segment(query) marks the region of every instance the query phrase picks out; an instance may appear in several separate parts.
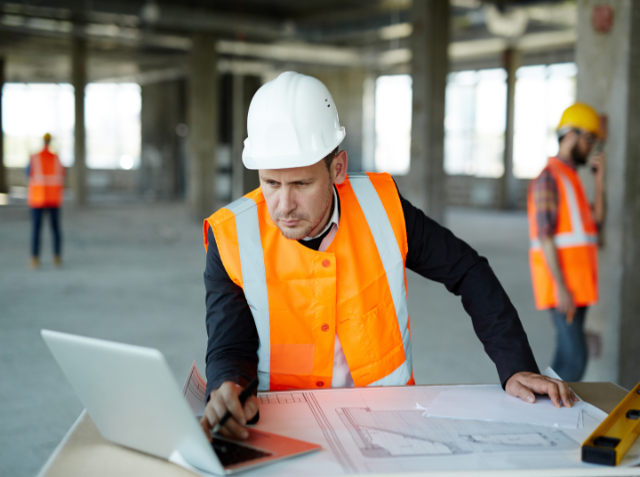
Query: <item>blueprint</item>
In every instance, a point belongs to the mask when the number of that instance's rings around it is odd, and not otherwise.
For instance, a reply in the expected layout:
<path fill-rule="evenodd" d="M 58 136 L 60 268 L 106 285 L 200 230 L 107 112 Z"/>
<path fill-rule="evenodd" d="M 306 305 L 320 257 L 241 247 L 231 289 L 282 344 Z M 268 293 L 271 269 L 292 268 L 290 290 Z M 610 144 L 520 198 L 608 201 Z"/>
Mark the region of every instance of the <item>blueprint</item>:
<path fill-rule="evenodd" d="M 255 428 L 322 445 L 321 451 L 266 466 L 254 471 L 242 472 L 247 476 L 317 476 L 430 471 L 488 471 L 530 469 L 556 469 L 544 475 L 579 475 L 579 470 L 592 471 L 597 468 L 600 475 L 619 475 L 620 468 L 598 467 L 581 462 L 580 445 L 607 415 L 586 402 L 582 413 L 583 427 L 571 429 L 524 424 L 460 419 L 425 417 L 417 402 L 426 408 L 441 394 L 460 386 L 404 386 L 259 393 L 260 420 Z M 192 367 L 187 383 L 195 387 L 186 391 L 185 397 L 192 393 L 195 402 L 201 395 L 198 391 L 204 381 Z M 640 461 L 640 439 L 629 452 L 623 464 L 636 466 Z"/>
<path fill-rule="evenodd" d="M 574 450 L 577 443 L 563 432 L 559 432 L 555 429 L 526 425 L 512 425 L 504 423 L 492 423 L 484 421 L 466 421 L 422 418 L 422 411 L 373 411 L 367 408 L 339 408 L 337 412 L 363 456 L 373 458 L 445 455 L 467 455 L 477 453 L 506 452 L 517 450 L 523 451 L 552 450 Z"/>
<path fill-rule="evenodd" d="M 185 399 L 194 413 L 195 416 L 199 418 L 203 416 L 206 402 L 206 382 L 199 372 L 199 371 L 194 360 L 191 367 L 182 392 Z"/>
<path fill-rule="evenodd" d="M 427 404 L 452 386 L 432 387 L 366 388 L 263 393 L 259 395 L 261 417 L 257 428 L 320 444 L 324 449 L 320 452 L 261 468 L 260 475 L 339 475 L 365 473 L 433 471 L 486 471 L 528 469 L 593 469 L 592 465 L 581 463 L 580 446 L 606 415 L 592 406 L 584 408 L 584 428 L 568 429 L 522 424 L 423 417 L 416 403 Z M 616 469 L 603 469 L 604 474 Z"/>

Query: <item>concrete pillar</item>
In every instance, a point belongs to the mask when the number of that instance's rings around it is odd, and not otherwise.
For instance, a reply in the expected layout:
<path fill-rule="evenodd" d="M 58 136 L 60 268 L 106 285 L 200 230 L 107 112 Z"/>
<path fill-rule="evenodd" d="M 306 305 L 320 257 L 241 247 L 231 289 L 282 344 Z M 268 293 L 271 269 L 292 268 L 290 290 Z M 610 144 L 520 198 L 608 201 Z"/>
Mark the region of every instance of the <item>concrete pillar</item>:
<path fill-rule="evenodd" d="M 75 116 L 74 131 L 74 162 L 71 173 L 71 186 L 74 193 L 74 199 L 77 205 L 82 205 L 86 204 L 87 189 L 86 182 L 86 143 L 85 120 L 85 88 L 87 81 L 87 46 L 85 38 L 73 38 L 72 43 L 72 84 L 74 88 L 74 96 L 75 100 L 74 107 Z"/>
<path fill-rule="evenodd" d="M 245 168 L 242 161 L 243 141 L 247 137 L 246 132 L 247 117 L 245 110 L 244 76 L 237 73 L 233 75 L 232 90 L 232 194 L 232 200 L 236 200 L 244 195 L 244 172 Z"/>
<path fill-rule="evenodd" d="M 4 164 L 4 143 L 3 139 L 4 133 L 3 134 L 2 111 L 2 92 L 4 81 L 5 62 L 4 58 L 0 58 L 0 193 L 8 194 L 8 181 L 7 172 L 6 168 Z"/>
<path fill-rule="evenodd" d="M 188 144 L 189 151 L 187 181 L 187 196 L 189 207 L 197 219 L 204 219 L 217 210 L 217 204 L 215 187 L 216 181 L 216 150 L 218 143 L 218 119 L 219 113 L 217 55 L 215 47 L 215 38 L 212 34 L 198 33 L 192 37 L 193 44 L 190 54 L 188 100 L 188 125 L 189 129 Z"/>
<path fill-rule="evenodd" d="M 243 127 L 244 129 L 246 139 L 246 120 L 250 104 L 253 97 L 263 83 L 262 78 L 257 76 L 245 76 L 243 81 L 244 99 L 244 116 L 245 118 Z M 249 170 L 245 168 L 243 172 L 243 193 L 245 194 L 259 187 L 260 185 L 258 170 Z"/>
<path fill-rule="evenodd" d="M 367 70 L 360 68 L 348 68 L 344 69 L 324 68 L 320 70 L 311 70 L 308 74 L 318 78 L 327 86 L 337 106 L 341 125 L 346 128 L 346 136 L 340 148 L 347 151 L 349 159 L 348 172 L 358 172 L 363 170 L 362 162 L 363 152 L 363 134 L 364 88 L 367 77 Z"/>
<path fill-rule="evenodd" d="M 401 191 L 413 204 L 421 209 L 429 216 L 439 222 L 443 222 L 446 198 L 444 165 L 444 125 L 446 77 L 448 70 L 449 18 L 449 0 L 414 0 L 412 8 L 412 65 L 413 95 L 410 173 L 398 181 Z"/>
<path fill-rule="evenodd" d="M 361 166 L 363 171 L 375 171 L 375 144 L 376 140 L 375 129 L 375 86 L 376 80 L 373 73 L 369 72 L 365 78 L 363 88 L 363 98 L 362 141 L 362 162 Z"/>
<path fill-rule="evenodd" d="M 605 150 L 608 156 L 606 187 L 608 216 L 605 223 L 606 243 L 600 254 L 600 302 L 591 309 L 587 325 L 601 332 L 603 337 L 602 358 L 591 361 L 585 380 L 615 381 L 629 389 L 640 380 L 640 321 L 637 314 L 640 309 L 640 205 L 640 116 L 640 3 L 636 0 L 579 0 L 578 5 L 578 39 L 576 47 L 576 59 L 578 67 L 577 98 L 594 106 L 599 112 L 608 116 L 608 137 Z M 603 28 L 596 32 L 595 25 L 603 26 L 594 9 L 609 9 L 613 23 L 608 32 L 606 17 Z M 587 186 L 593 183 L 588 170 L 583 170 L 583 180 Z"/>
<path fill-rule="evenodd" d="M 181 144 L 186 133 L 185 100 L 185 80 L 175 80 L 141 85 L 141 161 L 138 179 L 139 190 L 146 199 L 174 200 L 183 197 L 184 167 L 184 160 Z"/>
<path fill-rule="evenodd" d="M 503 52 L 503 64 L 507 74 L 507 105 L 505 135 L 504 164 L 504 173 L 500 180 L 500 189 L 501 207 L 504 209 L 513 209 L 517 208 L 518 195 L 519 191 L 518 182 L 513 173 L 514 124 L 515 122 L 515 101 L 516 73 L 521 61 L 521 55 L 519 51 L 513 48 L 509 48 Z"/>

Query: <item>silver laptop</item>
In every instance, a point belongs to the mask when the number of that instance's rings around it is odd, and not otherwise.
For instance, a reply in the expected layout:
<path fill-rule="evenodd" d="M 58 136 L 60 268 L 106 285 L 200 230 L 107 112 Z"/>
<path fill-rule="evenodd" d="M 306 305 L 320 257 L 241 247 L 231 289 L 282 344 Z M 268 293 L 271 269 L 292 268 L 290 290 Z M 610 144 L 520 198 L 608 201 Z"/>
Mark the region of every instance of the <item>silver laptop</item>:
<path fill-rule="evenodd" d="M 242 442 L 214 436 L 213 443 L 209 443 L 199 423 L 181 393 L 178 385 L 164 357 L 158 350 L 46 330 L 42 330 L 41 335 L 102 435 L 112 442 L 172 461 L 189 468 L 214 474 L 229 474 L 321 449 L 319 445 L 249 428 L 250 437 Z"/>

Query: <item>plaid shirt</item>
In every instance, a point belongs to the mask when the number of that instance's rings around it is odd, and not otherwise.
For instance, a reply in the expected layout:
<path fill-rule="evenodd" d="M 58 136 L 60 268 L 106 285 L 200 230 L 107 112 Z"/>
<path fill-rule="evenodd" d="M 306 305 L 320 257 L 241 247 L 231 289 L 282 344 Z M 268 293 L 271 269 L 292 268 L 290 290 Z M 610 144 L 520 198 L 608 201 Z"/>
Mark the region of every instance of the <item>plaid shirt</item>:
<path fill-rule="evenodd" d="M 557 218 L 559 203 L 559 194 L 557 184 L 555 179 L 547 166 L 533 182 L 533 197 L 536 208 L 536 218 L 538 229 L 538 238 L 542 239 L 547 238 L 552 238 L 555 234 L 557 223 Z M 574 169 L 576 169 L 575 165 L 572 161 L 557 157 L 564 163 Z"/>

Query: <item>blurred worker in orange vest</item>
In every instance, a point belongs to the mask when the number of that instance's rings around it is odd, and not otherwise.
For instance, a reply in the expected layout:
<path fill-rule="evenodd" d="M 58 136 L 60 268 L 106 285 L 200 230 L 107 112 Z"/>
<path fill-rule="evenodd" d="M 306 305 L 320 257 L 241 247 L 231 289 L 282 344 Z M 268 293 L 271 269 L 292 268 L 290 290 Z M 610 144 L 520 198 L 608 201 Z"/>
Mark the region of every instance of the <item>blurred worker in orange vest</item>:
<path fill-rule="evenodd" d="M 594 179 L 595 191 L 593 206 L 589 202 L 576 168 L 586 164 L 595 143 L 601 135 L 600 118 L 594 109 L 584 103 L 576 103 L 565 110 L 558 127 L 559 151 L 557 156 L 549 159 L 548 165 L 530 185 L 528 197 L 528 212 L 530 236 L 530 263 L 535 301 L 538 309 L 550 309 L 557 332 L 557 345 L 552 367 L 564 381 L 579 381 L 583 376 L 587 361 L 587 350 L 584 329 L 584 324 L 587 308 L 598 301 L 598 261 L 597 257 L 598 233 L 604 220 L 604 185 L 605 155 L 600 150 L 589 160 Z"/>
<path fill-rule="evenodd" d="M 60 208 L 63 201 L 65 171 L 60 162 L 58 156 L 50 151 L 49 147 L 51 140 L 51 136 L 48 132 L 44 137 L 44 147 L 39 153 L 32 155 L 27 169 L 28 181 L 28 204 L 31 209 L 32 221 L 31 262 L 31 268 L 39 267 L 40 232 L 43 213 L 48 210 L 51 223 L 53 241 L 54 257 L 53 261 L 56 266 L 60 266 L 62 262 L 61 255 Z"/>

